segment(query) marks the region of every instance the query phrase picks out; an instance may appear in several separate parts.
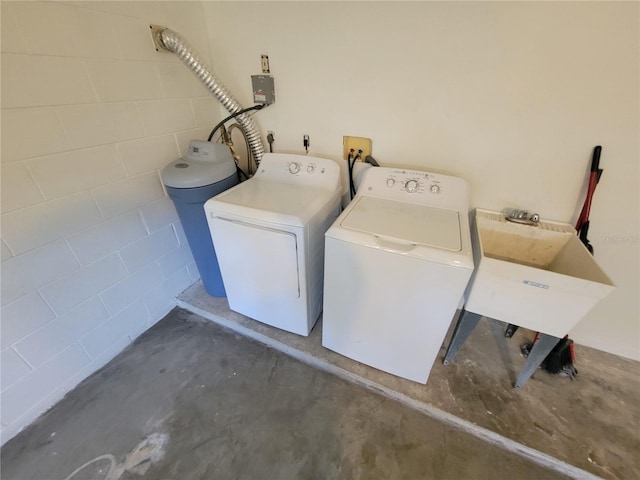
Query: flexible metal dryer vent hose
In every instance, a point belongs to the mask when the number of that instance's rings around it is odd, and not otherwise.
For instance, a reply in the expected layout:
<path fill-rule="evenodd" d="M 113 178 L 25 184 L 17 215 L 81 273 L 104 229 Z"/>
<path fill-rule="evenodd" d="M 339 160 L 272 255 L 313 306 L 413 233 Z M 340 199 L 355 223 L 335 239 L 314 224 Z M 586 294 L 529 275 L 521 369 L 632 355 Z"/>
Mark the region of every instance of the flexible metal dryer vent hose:
<path fill-rule="evenodd" d="M 242 110 L 242 106 L 210 71 L 205 63 L 201 61 L 188 43 L 177 33 L 167 28 L 162 30 L 158 34 L 158 38 L 159 42 L 165 49 L 174 53 L 191 69 L 207 88 L 231 114 L 235 113 Z M 243 113 L 237 116 L 236 119 L 246 136 L 251 153 L 258 166 L 264 153 L 264 148 L 257 128 L 249 115 Z"/>

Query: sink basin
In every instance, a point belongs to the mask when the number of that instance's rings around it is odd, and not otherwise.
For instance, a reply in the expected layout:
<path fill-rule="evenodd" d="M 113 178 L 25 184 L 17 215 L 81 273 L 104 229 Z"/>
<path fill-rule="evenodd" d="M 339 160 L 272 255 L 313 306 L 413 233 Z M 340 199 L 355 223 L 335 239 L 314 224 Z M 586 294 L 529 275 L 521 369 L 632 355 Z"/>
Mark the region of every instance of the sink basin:
<path fill-rule="evenodd" d="M 474 253 L 475 271 L 465 293 L 465 310 L 516 325 L 558 337 L 563 337 L 602 299 L 616 287 L 576 235 L 575 229 L 569 224 L 550 221 L 541 221 L 535 226 L 519 224 L 507 221 L 502 213 L 488 210 L 476 209 L 472 219 L 471 229 Z"/>

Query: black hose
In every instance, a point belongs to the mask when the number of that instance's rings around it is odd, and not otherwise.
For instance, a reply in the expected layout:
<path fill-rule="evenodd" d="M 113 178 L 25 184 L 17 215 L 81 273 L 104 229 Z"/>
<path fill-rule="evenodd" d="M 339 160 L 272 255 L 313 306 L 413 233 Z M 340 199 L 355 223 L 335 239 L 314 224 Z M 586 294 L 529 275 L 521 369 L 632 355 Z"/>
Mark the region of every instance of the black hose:
<path fill-rule="evenodd" d="M 370 155 L 366 155 L 368 156 L 365 156 L 365 162 L 370 164 L 374 167 L 378 167 L 380 166 L 376 160 Z"/>
<path fill-rule="evenodd" d="M 230 115 L 218 123 L 212 130 L 208 137 L 207 141 L 211 141 L 215 133 L 228 121 L 240 115 L 249 111 L 256 110 L 260 110 L 268 104 L 259 104 L 253 106 L 242 109 Z"/>

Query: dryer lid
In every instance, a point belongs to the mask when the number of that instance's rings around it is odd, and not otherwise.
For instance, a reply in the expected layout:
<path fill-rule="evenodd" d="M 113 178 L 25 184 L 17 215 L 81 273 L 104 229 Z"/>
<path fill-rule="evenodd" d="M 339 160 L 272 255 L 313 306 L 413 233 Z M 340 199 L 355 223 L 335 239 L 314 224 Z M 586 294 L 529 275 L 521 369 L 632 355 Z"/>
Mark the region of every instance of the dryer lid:
<path fill-rule="evenodd" d="M 294 226 L 304 227 L 317 215 L 329 205 L 337 204 L 339 200 L 339 190 L 333 192 L 324 188 L 260 180 L 256 175 L 251 179 L 223 192 L 208 200 L 205 204 L 205 211 L 227 216 L 232 215 L 262 221 Z"/>
<path fill-rule="evenodd" d="M 341 226 L 345 228 L 399 240 L 405 242 L 457 252 L 462 250 L 460 219 L 458 211 L 393 200 L 367 196 L 363 196 L 353 201 L 357 202 L 342 221 Z"/>

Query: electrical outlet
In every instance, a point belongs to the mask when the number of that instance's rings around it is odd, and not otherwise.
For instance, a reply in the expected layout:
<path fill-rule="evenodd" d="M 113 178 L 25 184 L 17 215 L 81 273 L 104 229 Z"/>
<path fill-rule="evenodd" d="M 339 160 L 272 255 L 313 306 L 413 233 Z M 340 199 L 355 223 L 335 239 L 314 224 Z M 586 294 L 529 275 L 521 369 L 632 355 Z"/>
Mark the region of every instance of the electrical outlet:
<path fill-rule="evenodd" d="M 269 59 L 268 55 L 264 54 L 262 55 L 261 56 L 261 63 L 262 73 L 265 74 L 269 74 L 270 72 Z"/>
<path fill-rule="evenodd" d="M 357 154 L 359 150 L 363 150 L 359 161 L 364 161 L 365 157 L 372 154 L 372 140 L 368 138 L 363 137 L 343 136 L 343 158 L 346 160 L 351 149 L 355 150 L 354 151 L 354 155 Z"/>

